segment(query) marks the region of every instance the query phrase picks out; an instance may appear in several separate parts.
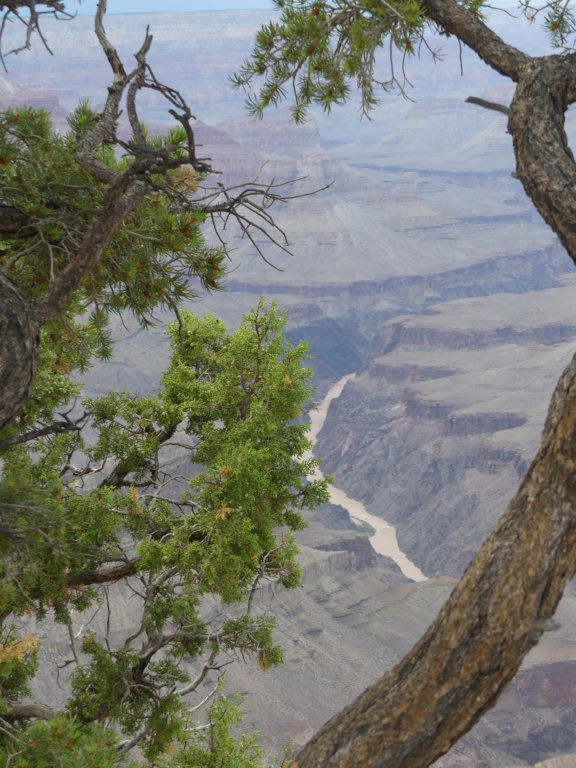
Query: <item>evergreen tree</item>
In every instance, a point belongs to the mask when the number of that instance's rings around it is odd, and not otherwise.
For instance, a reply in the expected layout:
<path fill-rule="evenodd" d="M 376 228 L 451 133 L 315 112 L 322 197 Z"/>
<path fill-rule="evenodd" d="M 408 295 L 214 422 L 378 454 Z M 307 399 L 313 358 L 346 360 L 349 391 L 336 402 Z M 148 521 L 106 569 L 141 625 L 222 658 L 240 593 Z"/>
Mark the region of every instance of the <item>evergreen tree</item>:
<path fill-rule="evenodd" d="M 253 598 L 261 581 L 272 581 L 291 589 L 301 584 L 293 532 L 305 526 L 300 510 L 326 501 L 326 481 L 306 481 L 319 461 L 303 456 L 310 447 L 306 425 L 298 420 L 309 399 L 311 371 L 301 366 L 307 355 L 304 343 L 295 347 L 282 336 L 285 314 L 261 301 L 233 333 L 228 333 L 219 319 L 206 314 L 202 320 L 185 310 L 168 329 L 173 355 L 158 392 L 143 397 L 124 390 L 82 402 L 94 436 L 85 440 L 82 430 L 45 436 L 3 449 L 0 506 L 3 530 L 0 593 L 3 622 L 0 638 L 0 716 L 12 726 L 2 732 L 4 754 L 28 753 L 54 742 L 55 728 L 68 734 L 73 756 L 93 745 L 115 738 L 102 731 L 102 723 L 127 737 L 118 754 L 138 746 L 150 761 L 189 740 L 189 702 L 208 675 L 217 676 L 233 655 L 257 655 L 261 670 L 282 662 L 282 651 L 273 641 L 274 617 L 254 614 Z M 70 629 L 70 697 L 62 712 L 19 702 L 27 692 L 27 680 L 37 672 L 38 640 L 23 631 L 20 616 L 52 619 Z M 119 593 L 110 587 L 120 581 L 129 585 L 136 630 L 119 642 L 118 618 L 109 607 Z M 92 607 L 105 601 L 110 611 L 104 631 L 81 630 Z M 68 398 L 68 375 L 58 370 L 50 380 L 54 399 Z M 16 724 L 32 716 L 51 719 L 46 725 L 23 728 Z M 221 704 L 216 720 L 219 724 L 229 710 Z M 190 474 L 183 487 L 177 476 Z"/>
<path fill-rule="evenodd" d="M 307 480 L 319 462 L 308 457 L 307 425 L 302 421 L 311 394 L 306 345 L 295 346 L 282 335 L 285 313 L 261 300 L 232 333 L 214 316 L 197 317 L 182 307 L 182 299 L 193 297 L 193 285 L 220 290 L 225 273 L 226 249 L 207 245 L 201 226 L 209 218 L 237 216 L 246 235 L 252 237 L 248 209 L 260 216 L 277 197 L 273 187 L 253 184 L 237 189 L 234 198 L 202 188 L 211 167 L 196 155 L 190 110 L 176 91 L 159 83 L 145 61 L 152 39 L 147 33 L 133 72 L 126 72 L 104 29 L 105 0 L 99 0 L 95 31 L 115 77 L 101 113 L 82 103 L 70 117 L 68 132 L 57 134 L 45 110 L 0 110 L 0 762 L 13 767 L 133 765 L 134 754 L 149 765 L 256 767 L 264 756 L 255 736 L 238 734 L 239 704 L 222 696 L 221 677 L 230 660 L 255 656 L 262 671 L 282 662 L 282 652 L 273 639 L 274 617 L 257 610 L 257 589 L 267 581 L 291 588 L 301 584 L 294 533 L 305 526 L 301 511 L 327 500 L 326 481 Z M 146 395 L 123 391 L 83 400 L 80 376 L 90 365 L 113 355 L 109 316 L 132 314 L 146 327 L 156 307 L 171 310 L 175 319 L 166 328 L 172 355 L 157 392 Z M 150 136 L 138 119 L 137 96 L 142 88 L 154 88 L 166 98 L 177 124 L 163 136 Z M 34 624 L 53 634 L 61 627 L 68 637 L 69 653 L 62 669 L 47 669 Z M 61 702 L 31 701 L 29 687 L 42 662 L 44 679 L 53 673 L 68 691 Z M 27 33 L 37 28 L 40 7 L 62 14 L 63 3 L 12 2 L 0 4 L 8 15 L 28 6 Z M 123 107 L 132 136 L 126 141 L 116 133 Z M 127 630 L 116 606 L 129 605 L 132 631 Z"/>

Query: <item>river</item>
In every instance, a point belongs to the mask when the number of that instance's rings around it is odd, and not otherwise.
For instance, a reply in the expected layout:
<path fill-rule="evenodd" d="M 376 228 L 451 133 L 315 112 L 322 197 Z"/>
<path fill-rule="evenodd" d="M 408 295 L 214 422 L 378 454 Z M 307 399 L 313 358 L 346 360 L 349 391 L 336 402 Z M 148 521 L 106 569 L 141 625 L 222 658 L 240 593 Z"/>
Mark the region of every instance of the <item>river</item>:
<path fill-rule="evenodd" d="M 331 502 L 346 508 L 353 520 L 367 523 L 376 531 L 370 540 L 375 551 L 394 560 L 404 575 L 415 581 L 425 581 L 427 578 L 417 566 L 399 548 L 395 528 L 382 519 L 370 514 L 361 502 L 351 498 L 342 490 L 330 484 L 329 489 Z M 310 412 L 311 427 L 309 435 L 314 445 L 324 424 L 330 404 L 334 400 L 340 396 L 347 382 L 355 376 L 354 372 L 342 378 L 331 388 L 322 402 L 318 407 Z M 316 476 L 323 476 L 320 470 L 316 470 Z"/>

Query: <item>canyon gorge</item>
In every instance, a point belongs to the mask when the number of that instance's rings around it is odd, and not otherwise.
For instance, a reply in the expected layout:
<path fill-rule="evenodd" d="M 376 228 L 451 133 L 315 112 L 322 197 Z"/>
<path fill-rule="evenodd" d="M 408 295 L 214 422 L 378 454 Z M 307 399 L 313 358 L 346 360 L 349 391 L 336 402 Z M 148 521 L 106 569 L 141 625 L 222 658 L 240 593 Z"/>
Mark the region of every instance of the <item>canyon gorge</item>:
<path fill-rule="evenodd" d="M 504 116 L 465 103 L 469 94 L 507 104 L 513 87 L 451 41 L 441 40 L 446 58 L 434 64 L 423 54 L 412 62 L 410 100 L 388 93 L 371 121 L 359 123 L 354 103 L 329 115 L 313 111 L 304 127 L 293 126 L 288 108 L 269 112 L 262 122 L 251 122 L 244 112 L 242 95 L 227 88 L 227 78 L 245 57 L 266 12 L 216 12 L 191 14 L 109 15 L 108 34 L 127 60 L 139 47 L 148 22 L 154 38 L 150 60 L 158 77 L 179 89 L 197 117 L 196 141 L 221 175 L 216 180 L 230 186 L 257 178 L 265 183 L 301 179 L 285 188 L 297 198 L 271 209 L 289 240 L 291 254 L 266 246 L 267 266 L 236 230 L 223 233 L 234 250 L 226 292 L 199 296 L 191 309 L 216 313 L 230 326 L 263 295 L 290 309 L 286 335 L 309 341 L 318 406 L 334 384 L 350 376 L 328 408 L 315 450 L 336 486 L 396 529 L 399 547 L 428 579 L 416 582 L 406 577 L 393 561 L 377 553 L 343 507 L 332 502 L 309 515 L 309 528 L 299 534 L 304 587 L 290 591 L 262 589 L 257 601 L 278 616 L 277 638 L 285 649 L 286 664 L 262 677 L 253 664 L 235 664 L 228 676 L 229 687 L 245 694 L 245 726 L 263 730 L 266 744 L 278 752 L 288 737 L 300 746 L 328 718 L 399 659 L 422 634 L 505 507 L 536 451 L 552 388 L 576 349 L 576 270 L 513 176 L 514 158 Z M 571 584 L 556 615 L 561 628 L 545 635 L 495 709 L 441 761 L 437 768 L 566 768 L 576 763 L 576 592 Z M 83 96 L 100 105 L 111 76 L 86 16 L 67 24 L 45 22 L 52 58 L 38 45 L 10 62 L 0 82 L 2 104 L 46 106 L 63 129 L 66 115 Z M 161 319 L 148 331 L 131 321 L 115 326 L 115 358 L 86 373 L 86 390 L 93 394 L 124 387 L 144 392 L 154 390 L 168 357 Z M 530 52 L 544 50 L 545 40 L 533 25 L 515 27 L 493 10 L 496 31 Z M 143 117 L 153 130 L 164 131 L 169 117 L 153 93 L 142 100 Z M 45 660 L 58 659 L 65 640 L 44 629 Z M 118 631 L 130 631 L 132 618 L 127 605 Z M 50 696 L 50 680 L 38 680 L 39 695 Z M 568 133 L 576 126 L 569 112 Z"/>

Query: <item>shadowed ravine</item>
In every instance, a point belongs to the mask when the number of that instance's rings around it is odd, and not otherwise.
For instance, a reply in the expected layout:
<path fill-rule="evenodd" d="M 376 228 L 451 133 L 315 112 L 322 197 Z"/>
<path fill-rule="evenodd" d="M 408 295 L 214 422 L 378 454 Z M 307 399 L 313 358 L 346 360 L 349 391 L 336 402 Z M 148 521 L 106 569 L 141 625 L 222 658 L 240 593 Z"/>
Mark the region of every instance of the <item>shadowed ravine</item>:
<path fill-rule="evenodd" d="M 369 539 L 376 552 L 394 560 L 405 576 L 416 581 L 425 581 L 427 578 L 422 572 L 399 548 L 395 528 L 382 519 L 369 514 L 363 504 L 356 500 L 351 498 L 342 490 L 330 485 L 329 489 L 331 502 L 345 508 L 354 520 L 368 523 L 377 532 Z M 311 429 L 309 434 L 314 445 L 324 424 L 328 411 L 331 402 L 340 396 L 346 384 L 356 374 L 348 374 L 333 385 L 320 405 L 310 412 Z M 321 472 L 317 469 L 316 474 L 322 476 Z"/>

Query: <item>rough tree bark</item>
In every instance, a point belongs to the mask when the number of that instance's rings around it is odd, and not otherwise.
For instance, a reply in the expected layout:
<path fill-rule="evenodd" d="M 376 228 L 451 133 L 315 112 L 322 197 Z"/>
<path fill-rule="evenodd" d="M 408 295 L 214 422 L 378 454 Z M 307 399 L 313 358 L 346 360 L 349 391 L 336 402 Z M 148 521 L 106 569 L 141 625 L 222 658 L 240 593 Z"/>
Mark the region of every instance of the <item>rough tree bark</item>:
<path fill-rule="evenodd" d="M 39 328 L 29 312 L 30 303 L 12 282 L 0 274 L 0 393 L 0 428 L 21 411 L 29 400 L 38 365 L 39 339 Z"/>
<path fill-rule="evenodd" d="M 63 307 L 97 262 L 114 232 L 128 213 L 136 207 L 145 192 L 143 183 L 127 175 L 111 184 L 105 196 L 103 210 L 90 226 L 74 258 L 55 278 L 45 293 L 37 300 L 28 300 L 7 277 L 0 274 L 0 383 L 0 429 L 19 414 L 29 399 L 36 376 L 39 358 L 39 333 L 41 326 L 53 318 Z"/>
<path fill-rule="evenodd" d="M 538 641 L 554 613 L 564 589 L 576 570 L 576 356 L 560 378 L 552 399 L 540 449 L 507 510 L 478 553 L 431 627 L 408 655 L 349 706 L 329 721 L 296 756 L 292 768 L 361 768 L 425 768 L 442 755 L 492 707 L 516 673 L 525 655 Z M 538 210 L 559 238 L 576 264 L 576 164 L 564 130 L 564 117 L 567 107 L 576 100 L 576 55 L 531 58 L 503 42 L 477 18 L 451 0 L 425 0 L 424 4 L 431 19 L 473 49 L 490 66 L 518 84 L 508 118 L 517 164 L 516 174 Z"/>

